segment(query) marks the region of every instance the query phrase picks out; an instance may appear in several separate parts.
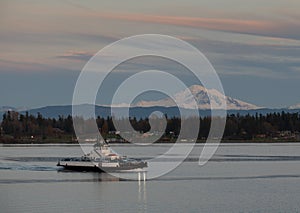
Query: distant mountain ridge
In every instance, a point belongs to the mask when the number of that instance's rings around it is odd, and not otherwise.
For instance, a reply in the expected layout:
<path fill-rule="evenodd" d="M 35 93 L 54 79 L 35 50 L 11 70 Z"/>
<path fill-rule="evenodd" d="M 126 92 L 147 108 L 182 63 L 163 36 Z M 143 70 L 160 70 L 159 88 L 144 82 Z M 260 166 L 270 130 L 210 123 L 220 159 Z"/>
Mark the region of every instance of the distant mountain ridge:
<path fill-rule="evenodd" d="M 155 111 L 159 111 L 165 114 L 169 117 L 180 117 L 180 112 L 178 107 L 170 107 L 157 106 L 153 107 L 134 107 L 130 108 L 130 117 L 144 118 L 148 117 L 151 113 Z M 56 118 L 59 116 L 65 116 L 72 115 L 72 105 L 66 105 L 64 106 L 50 106 L 39 108 L 29 110 L 29 113 L 35 115 L 40 112 L 44 117 Z M 227 110 L 227 114 L 237 114 L 244 115 L 248 114 L 252 115 L 259 114 L 276 113 L 280 113 L 283 111 L 292 113 L 299 112 L 300 114 L 300 109 L 289 109 L 285 108 L 281 109 L 277 109 L 259 108 L 260 109 L 244 110 Z M 96 116 L 104 117 L 111 116 L 111 108 L 106 106 L 101 106 L 95 105 L 95 112 Z M 210 116 L 212 112 L 208 109 L 199 109 L 199 116 Z M 186 115 L 193 115 L 194 110 L 188 109 L 180 109 Z M 126 107 L 117 107 L 116 109 L 125 113 L 127 109 Z"/>
<path fill-rule="evenodd" d="M 26 111 L 33 115 L 37 115 L 37 113 L 41 113 L 44 117 L 49 118 L 57 118 L 60 116 L 65 116 L 72 115 L 72 105 L 66 105 L 62 106 L 47 106 L 28 110 L 20 111 L 18 112 L 25 114 Z M 130 110 L 130 116 L 132 117 L 143 118 L 148 117 L 151 113 L 155 111 L 159 111 L 165 114 L 169 117 L 176 117 L 180 116 L 179 108 L 175 107 L 167 107 L 157 106 L 155 107 L 132 107 Z M 252 115 L 259 114 L 276 113 L 280 113 L 283 111 L 292 113 L 296 113 L 296 112 L 300 113 L 300 109 L 292 109 L 284 108 L 278 109 L 258 108 L 260 109 L 244 110 L 227 110 L 227 114 L 237 114 L 244 115 L 248 114 Z M 95 105 L 95 115 L 103 117 L 111 116 L 111 108 L 107 106 L 99 106 Z M 199 109 L 199 116 L 210 116 L 211 111 L 207 109 Z M 183 113 L 186 115 L 190 115 L 192 110 L 188 109 L 182 109 Z M 119 107 L 116 109 L 126 112 L 126 107 Z M 0 111 L 0 122 L 2 119 L 2 115 L 7 111 Z M 11 106 L 9 109 L 13 109 Z M 3 108 L 6 109 L 8 108 Z"/>
<path fill-rule="evenodd" d="M 15 107 L 7 106 L 0 106 L 0 112 L 14 111 L 16 111 L 16 108 Z"/>
<path fill-rule="evenodd" d="M 19 107 L 5 106 L 0 106 L 0 112 L 15 111 L 19 112 L 20 111 L 25 111 L 29 109 L 30 108 L 24 107 Z"/>

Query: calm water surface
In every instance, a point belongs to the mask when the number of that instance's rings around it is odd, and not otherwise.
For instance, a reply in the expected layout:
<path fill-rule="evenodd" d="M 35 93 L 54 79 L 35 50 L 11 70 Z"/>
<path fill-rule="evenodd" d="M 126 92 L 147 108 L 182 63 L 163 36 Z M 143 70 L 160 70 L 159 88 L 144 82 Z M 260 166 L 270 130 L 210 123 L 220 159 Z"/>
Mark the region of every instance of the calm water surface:
<path fill-rule="evenodd" d="M 67 172 L 59 170 L 56 166 L 57 160 L 62 157 L 79 156 L 83 154 L 79 146 L 72 146 L 68 145 L 62 146 L 47 145 L 43 146 L 0 146 L 0 212 L 150 212 L 300 212 L 300 144 L 291 144 L 227 144 L 220 146 L 217 152 L 211 161 L 203 167 L 198 167 L 198 158 L 203 145 L 197 145 L 184 163 L 170 173 L 157 179 L 144 182 L 132 181 L 121 181 L 104 173 Z M 122 154 L 148 159 L 156 155 L 164 153 L 170 145 L 157 145 L 152 147 L 128 146 L 113 145 L 113 148 Z"/>

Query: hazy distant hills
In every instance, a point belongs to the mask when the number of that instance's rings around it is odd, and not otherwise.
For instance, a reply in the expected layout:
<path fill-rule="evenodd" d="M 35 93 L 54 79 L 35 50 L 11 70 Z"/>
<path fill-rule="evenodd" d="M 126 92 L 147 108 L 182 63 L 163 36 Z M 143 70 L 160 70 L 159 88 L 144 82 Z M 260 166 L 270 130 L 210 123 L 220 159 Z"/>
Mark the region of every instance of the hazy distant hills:
<path fill-rule="evenodd" d="M 139 118 L 143 118 L 148 117 L 151 113 L 155 111 L 159 111 L 163 113 L 168 115 L 168 117 L 180 116 L 179 109 L 176 107 L 172 107 L 154 106 L 152 107 L 132 107 L 130 110 L 130 116 Z M 72 114 L 72 105 L 66 105 L 64 106 L 49 106 L 38 108 L 27 110 L 30 114 L 36 115 L 37 113 L 41 113 L 45 117 L 56 118 L 59 116 L 67 116 Z M 279 109 L 275 109 L 259 108 L 261 109 L 241 110 L 228 110 L 227 113 L 230 114 L 235 114 L 239 113 L 241 115 L 247 115 L 245 114 L 255 115 L 256 113 L 260 114 L 272 113 L 276 112 L 281 113 L 282 111 L 294 113 L 292 112 L 300 112 L 300 109 L 293 109 L 287 108 Z M 111 108 L 106 106 L 95 106 L 95 115 L 103 117 L 111 116 Z M 2 121 L 2 115 L 8 110 L 15 110 L 21 113 L 25 113 L 26 110 L 16 110 L 16 108 L 10 107 L 9 108 L 5 107 L 0 107 L 1 111 L 0 112 L 0 118 Z M 200 116 L 209 116 L 211 112 L 209 109 L 200 109 L 199 112 Z M 185 116 L 192 115 L 192 110 L 190 109 L 181 109 Z M 125 113 L 126 107 L 118 107 L 117 110 Z"/>
<path fill-rule="evenodd" d="M 168 115 L 168 117 L 180 116 L 179 109 L 176 107 L 164 107 L 158 106 L 156 107 L 132 107 L 130 110 L 130 116 L 132 117 L 143 118 L 148 117 L 151 113 L 155 111 L 159 111 L 163 113 Z M 67 116 L 72 114 L 72 105 L 67 105 L 65 106 L 49 106 L 28 110 L 29 113 L 35 115 L 40 112 L 44 117 L 56 118 L 59 116 Z M 241 115 L 247 115 L 245 114 L 255 115 L 256 113 L 261 114 L 273 113 L 276 112 L 281 113 L 282 111 L 294 113 L 292 112 L 300 112 L 300 109 L 272 109 L 262 108 L 264 109 L 241 110 L 228 110 L 227 113 L 230 114 L 235 114 L 239 113 Z M 95 106 L 95 115 L 103 117 L 111 116 L 111 111 L 110 107 L 102 106 Z M 200 116 L 209 116 L 211 112 L 210 110 L 199 110 Z M 182 109 L 185 116 L 191 115 L 193 110 L 187 109 Z M 120 106 L 117 110 L 125 112 L 126 108 Z M 25 111 L 21 111 L 21 113 L 25 113 Z M 4 112 L 0 113 L 3 114 Z M 2 114 L 1 117 L 2 120 Z"/>
<path fill-rule="evenodd" d="M 25 111 L 29 108 L 23 107 L 18 107 L 18 108 L 10 106 L 0 106 L 0 112 L 15 111 Z"/>

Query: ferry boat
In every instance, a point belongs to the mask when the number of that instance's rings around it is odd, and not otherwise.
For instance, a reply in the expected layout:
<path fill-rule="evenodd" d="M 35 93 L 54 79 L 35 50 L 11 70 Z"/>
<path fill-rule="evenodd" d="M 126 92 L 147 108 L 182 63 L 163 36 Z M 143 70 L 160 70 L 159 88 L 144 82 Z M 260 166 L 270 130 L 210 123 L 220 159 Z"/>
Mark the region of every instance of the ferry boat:
<path fill-rule="evenodd" d="M 63 167 L 65 169 L 70 170 L 83 171 L 106 172 L 110 172 L 127 170 L 142 169 L 147 167 L 147 162 L 143 161 L 139 159 L 129 158 L 125 156 L 122 156 L 114 152 L 105 141 L 97 142 L 94 146 L 92 151 L 86 154 L 81 157 L 69 158 L 63 158 L 58 161 L 57 166 Z"/>

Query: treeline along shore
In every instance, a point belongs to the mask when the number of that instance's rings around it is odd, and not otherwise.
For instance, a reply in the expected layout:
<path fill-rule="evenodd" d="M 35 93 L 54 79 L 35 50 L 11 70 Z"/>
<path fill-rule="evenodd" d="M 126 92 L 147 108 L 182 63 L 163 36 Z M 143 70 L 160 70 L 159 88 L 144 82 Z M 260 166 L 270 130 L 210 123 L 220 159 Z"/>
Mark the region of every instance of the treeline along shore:
<path fill-rule="evenodd" d="M 296 142 L 300 141 L 300 114 L 296 113 L 288 113 L 283 111 L 280 113 L 271 113 L 264 115 L 260 114 L 252 115 L 246 115 L 232 114 L 227 116 L 226 124 L 222 141 L 223 142 Z M 35 116 L 28 113 L 21 114 L 13 111 L 9 111 L 4 114 L 0 127 L 0 143 L 5 143 L 9 144 L 16 143 L 77 143 L 77 139 L 73 127 L 73 120 L 70 115 L 66 117 L 62 116 L 58 118 L 45 118 L 39 113 Z M 196 118 L 187 118 L 182 122 L 181 119 L 176 117 L 166 117 L 166 129 L 163 125 L 159 130 L 165 132 L 158 142 L 175 142 L 180 131 L 181 127 L 181 122 L 184 125 L 193 125 Z M 103 118 L 99 116 L 96 120 L 97 125 L 102 136 L 110 142 L 126 142 L 120 136 L 120 132 L 115 129 L 112 117 Z M 133 128 L 141 133 L 145 137 L 150 137 L 156 132 L 150 133 L 150 126 L 148 118 L 137 119 L 134 117 L 129 119 Z M 211 121 L 210 116 L 200 117 L 200 127 L 197 142 L 205 142 L 209 132 Z M 84 122 L 96 122 L 91 119 L 89 120 L 84 120 Z M 183 139 L 182 142 L 187 141 Z"/>

